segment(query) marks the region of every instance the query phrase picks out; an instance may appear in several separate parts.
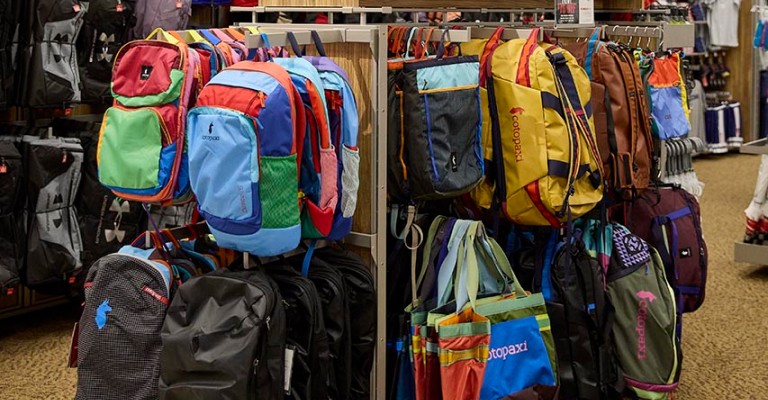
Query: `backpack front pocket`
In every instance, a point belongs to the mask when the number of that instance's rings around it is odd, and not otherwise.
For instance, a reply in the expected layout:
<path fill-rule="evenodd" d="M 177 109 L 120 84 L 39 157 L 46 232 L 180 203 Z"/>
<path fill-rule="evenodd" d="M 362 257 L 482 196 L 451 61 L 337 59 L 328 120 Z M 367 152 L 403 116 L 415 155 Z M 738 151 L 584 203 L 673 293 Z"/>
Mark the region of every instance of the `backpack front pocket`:
<path fill-rule="evenodd" d="M 155 41 L 140 41 L 130 43 L 121 50 L 115 63 L 113 71 L 112 94 L 123 105 L 133 107 L 160 105 L 170 103 L 180 98 L 184 79 L 183 58 L 179 49 L 176 45 Z"/>
<path fill-rule="evenodd" d="M 222 226 L 229 220 L 237 221 L 239 226 L 248 226 L 248 234 L 260 230 L 262 219 L 259 197 L 259 165 L 258 142 L 254 120 L 242 113 L 233 110 L 209 107 L 199 107 L 190 111 L 188 118 L 190 183 L 198 199 L 201 211 L 209 222 L 226 231 Z"/>
<path fill-rule="evenodd" d="M 427 170 L 418 172 L 430 177 L 435 192 L 450 195 L 465 193 L 473 188 L 482 177 L 483 164 L 480 146 L 481 120 L 479 104 L 479 94 L 477 86 L 455 88 L 424 90 L 419 92 L 422 99 L 425 112 L 426 134 L 428 148 L 417 152 L 411 147 L 413 154 L 421 158 L 427 156 L 426 162 L 413 163 L 413 165 L 425 165 Z"/>
<path fill-rule="evenodd" d="M 104 185 L 114 188 L 138 190 L 163 188 L 170 178 L 170 172 L 176 156 L 175 145 L 170 145 L 169 133 L 159 111 L 154 108 L 127 109 L 120 107 L 112 107 L 107 110 L 101 130 L 97 156 L 99 171 L 99 179 Z"/>

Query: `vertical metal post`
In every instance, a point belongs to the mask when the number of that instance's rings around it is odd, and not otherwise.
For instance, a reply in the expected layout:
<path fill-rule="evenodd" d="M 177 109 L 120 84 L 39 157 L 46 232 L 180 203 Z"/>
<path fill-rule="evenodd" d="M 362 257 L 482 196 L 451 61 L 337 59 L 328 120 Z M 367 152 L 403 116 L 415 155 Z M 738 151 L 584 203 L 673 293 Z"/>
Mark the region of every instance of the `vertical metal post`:
<path fill-rule="evenodd" d="M 376 36 L 372 47 L 374 72 L 372 76 L 373 129 L 372 188 L 371 198 L 374 239 L 371 250 L 376 270 L 377 314 L 376 349 L 374 373 L 374 400 L 384 400 L 386 395 L 386 295 L 387 291 L 386 250 L 386 225 L 387 137 L 387 30 L 379 27 L 375 31 Z"/>
<path fill-rule="evenodd" d="M 756 49 L 752 46 L 749 46 L 752 53 L 752 86 L 751 95 L 752 105 L 750 115 L 750 136 L 745 141 L 757 140 L 760 136 L 760 94 L 760 49 Z M 757 8 L 752 14 L 752 27 L 753 37 L 758 22 L 763 14 L 762 7 L 766 4 L 765 0 L 756 0 Z"/>

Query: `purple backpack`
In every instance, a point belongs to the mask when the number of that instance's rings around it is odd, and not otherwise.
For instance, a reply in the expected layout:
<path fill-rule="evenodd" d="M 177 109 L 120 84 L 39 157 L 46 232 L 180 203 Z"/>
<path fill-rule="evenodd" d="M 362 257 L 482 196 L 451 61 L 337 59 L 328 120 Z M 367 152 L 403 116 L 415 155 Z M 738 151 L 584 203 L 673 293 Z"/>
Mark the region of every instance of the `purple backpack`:
<path fill-rule="evenodd" d="M 135 8 L 136 23 L 133 32 L 134 38 L 143 39 L 150 35 L 157 27 L 167 31 L 185 30 L 192 12 L 191 5 L 193 0 L 137 0 Z"/>

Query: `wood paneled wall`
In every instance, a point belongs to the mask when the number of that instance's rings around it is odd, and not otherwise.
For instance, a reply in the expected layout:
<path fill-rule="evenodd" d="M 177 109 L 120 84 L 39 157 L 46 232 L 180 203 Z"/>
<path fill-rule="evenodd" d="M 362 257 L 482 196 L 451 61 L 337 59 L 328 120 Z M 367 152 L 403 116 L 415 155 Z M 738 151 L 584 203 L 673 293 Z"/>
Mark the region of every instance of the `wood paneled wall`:
<path fill-rule="evenodd" d="M 752 87 L 760 82 L 753 82 L 753 64 L 752 59 L 753 55 L 752 40 L 753 36 L 752 15 L 750 11 L 754 0 L 745 0 L 741 2 L 739 17 L 739 47 L 729 49 L 727 53 L 726 64 L 731 73 L 727 83 L 726 90 L 730 91 L 734 100 L 741 101 L 741 113 L 742 119 L 741 128 L 745 142 L 756 136 L 751 130 L 751 121 L 753 114 L 760 111 L 752 102 Z"/>

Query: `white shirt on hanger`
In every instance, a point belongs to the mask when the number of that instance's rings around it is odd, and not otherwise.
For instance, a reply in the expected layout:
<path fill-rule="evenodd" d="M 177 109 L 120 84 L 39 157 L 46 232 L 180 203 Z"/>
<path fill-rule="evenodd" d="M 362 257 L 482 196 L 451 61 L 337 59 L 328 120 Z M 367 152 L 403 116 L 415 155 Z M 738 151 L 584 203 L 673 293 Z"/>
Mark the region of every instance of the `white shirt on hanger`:
<path fill-rule="evenodd" d="M 739 9 L 741 0 L 705 0 L 704 3 L 708 8 L 708 22 L 710 37 L 710 46 L 739 47 L 738 34 Z"/>

